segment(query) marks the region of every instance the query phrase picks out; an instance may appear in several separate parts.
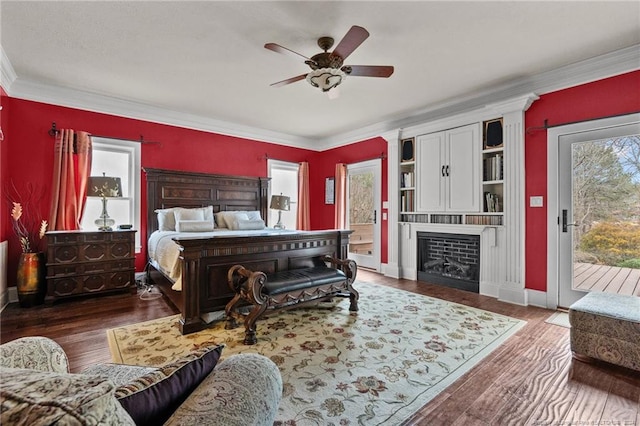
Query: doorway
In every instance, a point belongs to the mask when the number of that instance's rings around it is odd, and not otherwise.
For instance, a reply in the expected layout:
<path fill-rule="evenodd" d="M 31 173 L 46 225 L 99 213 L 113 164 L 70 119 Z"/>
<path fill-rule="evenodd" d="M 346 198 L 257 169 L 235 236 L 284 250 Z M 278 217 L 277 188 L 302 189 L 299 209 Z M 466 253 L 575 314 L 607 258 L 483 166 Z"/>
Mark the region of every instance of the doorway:
<path fill-rule="evenodd" d="M 640 252 L 637 244 L 633 243 L 640 233 L 640 114 L 574 124 L 551 129 L 548 133 L 549 155 L 549 250 L 548 254 L 549 264 L 547 299 L 549 308 L 566 308 L 590 291 L 599 291 L 634 294 L 640 284 Z"/>
<path fill-rule="evenodd" d="M 352 230 L 349 246 L 349 258 L 353 259 L 360 266 L 378 271 L 380 270 L 380 222 L 381 160 L 377 159 L 348 165 L 347 170 L 347 213 L 346 228 Z"/>

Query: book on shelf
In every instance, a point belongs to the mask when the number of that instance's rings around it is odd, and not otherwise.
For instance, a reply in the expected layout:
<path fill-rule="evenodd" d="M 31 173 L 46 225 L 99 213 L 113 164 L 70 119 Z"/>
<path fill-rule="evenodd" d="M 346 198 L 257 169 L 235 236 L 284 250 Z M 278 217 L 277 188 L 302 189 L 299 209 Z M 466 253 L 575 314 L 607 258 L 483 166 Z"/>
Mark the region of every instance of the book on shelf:
<path fill-rule="evenodd" d="M 498 195 L 490 192 L 485 192 L 485 207 L 484 211 L 492 213 L 497 212 L 501 212 L 501 203 Z"/>
<path fill-rule="evenodd" d="M 503 180 L 504 174 L 503 158 L 502 154 L 497 154 L 490 157 L 484 158 L 483 177 L 483 181 L 490 181 Z"/>
<path fill-rule="evenodd" d="M 401 175 L 401 187 L 404 188 L 412 188 L 414 185 L 414 173 L 412 172 L 403 172 Z"/>

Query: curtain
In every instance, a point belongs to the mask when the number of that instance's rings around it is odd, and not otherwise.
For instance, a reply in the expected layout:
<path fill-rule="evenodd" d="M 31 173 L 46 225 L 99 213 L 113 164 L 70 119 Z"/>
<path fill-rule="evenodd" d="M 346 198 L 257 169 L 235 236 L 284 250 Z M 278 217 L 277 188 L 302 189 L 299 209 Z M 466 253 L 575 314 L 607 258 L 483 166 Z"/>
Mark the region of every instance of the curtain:
<path fill-rule="evenodd" d="M 308 162 L 300 162 L 298 170 L 298 209 L 297 207 L 296 229 L 301 230 L 311 230 L 310 221 L 310 206 L 309 183 L 309 166 Z"/>
<path fill-rule="evenodd" d="M 346 225 L 346 204 L 347 166 L 343 163 L 337 163 L 335 171 L 335 229 L 344 229 Z"/>
<path fill-rule="evenodd" d="M 55 140 L 51 206 L 49 218 L 49 230 L 75 230 L 80 229 L 80 222 L 85 205 L 88 179 L 91 171 L 92 147 L 91 138 L 87 132 L 75 132 L 69 129 L 62 129 L 58 134 Z"/>

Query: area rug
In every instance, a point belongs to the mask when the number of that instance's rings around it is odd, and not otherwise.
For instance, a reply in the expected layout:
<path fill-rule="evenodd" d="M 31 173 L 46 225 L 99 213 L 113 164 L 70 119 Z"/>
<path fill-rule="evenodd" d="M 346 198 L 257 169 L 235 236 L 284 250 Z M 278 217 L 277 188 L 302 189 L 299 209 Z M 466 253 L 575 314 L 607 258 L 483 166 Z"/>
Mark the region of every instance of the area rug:
<path fill-rule="evenodd" d="M 276 424 L 287 425 L 399 425 L 525 325 L 525 321 L 376 284 L 358 282 L 353 285 L 360 293 L 359 312 L 350 312 L 348 299 L 335 298 L 332 302 L 270 314 L 257 322 L 258 344 L 251 346 L 243 345 L 244 327 L 226 331 L 222 322 L 204 331 L 182 336 L 178 330 L 178 315 L 112 329 L 107 331 L 113 362 L 149 366 L 161 365 L 199 347 L 224 343 L 223 357 L 250 352 L 263 354 L 275 362 L 282 373 L 284 389 Z"/>
<path fill-rule="evenodd" d="M 549 318 L 544 321 L 547 323 L 560 326 L 567 328 L 571 328 L 569 321 L 569 317 L 567 312 L 557 311 L 552 314 Z"/>

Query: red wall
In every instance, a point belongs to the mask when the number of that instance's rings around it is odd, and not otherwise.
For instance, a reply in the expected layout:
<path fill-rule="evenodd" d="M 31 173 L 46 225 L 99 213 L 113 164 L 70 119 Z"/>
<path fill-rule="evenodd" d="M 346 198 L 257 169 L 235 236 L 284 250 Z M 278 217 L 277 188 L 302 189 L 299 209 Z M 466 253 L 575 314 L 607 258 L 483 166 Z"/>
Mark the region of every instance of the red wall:
<path fill-rule="evenodd" d="M 640 111 L 640 70 L 630 73 L 543 95 L 530 108 L 525 115 L 525 128 L 543 126 L 546 118 L 549 126 L 577 121 L 590 120 Z M 544 208 L 528 208 L 528 200 L 530 196 L 543 196 L 547 200 L 547 130 L 538 130 L 525 133 L 526 201 L 526 287 L 530 289 L 546 291 L 547 285 L 546 277 L 547 269 L 547 201 Z"/>
<path fill-rule="evenodd" d="M 0 112 L 0 126 L 4 136 L 4 140 L 0 141 L 0 222 L 0 241 L 5 241 L 7 237 L 7 231 L 3 225 L 6 219 L 5 218 L 9 215 L 5 208 L 5 201 L 4 184 L 7 171 L 8 162 L 7 147 L 9 143 L 9 111 L 8 98 L 6 93 L 2 87 L 0 87 L 0 106 L 2 106 L 2 110 Z"/>
<path fill-rule="evenodd" d="M 160 142 L 163 146 L 147 144 L 142 146 L 142 166 L 146 167 L 249 176 L 267 176 L 266 156 L 284 161 L 297 162 L 312 158 L 316 152 L 187 129 L 35 102 L 3 97 L 3 106 L 11 111 L 11 126 L 6 128 L 4 114 L 2 125 L 6 138 L 2 145 L 2 160 L 8 169 L 3 168 L 2 187 L 12 180 L 20 190 L 28 181 L 50 193 L 50 181 L 52 174 L 54 140 L 47 134 L 54 120 L 58 128 L 67 128 L 87 131 L 93 134 L 138 140 L 142 134 L 146 141 Z M 2 213 L 2 234 L 10 238 L 8 283 L 13 286 L 19 249 L 10 227 L 9 215 Z M 136 256 L 136 270 L 143 270 L 146 260 L 146 217 L 142 214 L 141 234 L 142 252 Z M 146 183 L 143 172 L 141 210 L 146 212 Z M 42 203 L 40 214 L 44 218 L 48 218 L 49 198 Z M 5 156 L 12 160 L 5 163 Z M 310 171 L 315 167 L 310 162 Z"/>
<path fill-rule="evenodd" d="M 334 205 L 325 205 L 324 200 L 324 187 L 326 177 L 334 177 L 336 163 L 351 164 L 382 157 L 382 177 L 381 202 L 388 201 L 387 172 L 388 174 L 387 143 L 382 137 L 368 140 L 328 150 L 318 154 L 314 158 L 313 169 L 310 165 L 310 193 L 315 194 L 322 194 L 311 198 L 311 224 L 314 229 L 330 229 L 334 227 Z M 388 220 L 383 220 L 381 226 L 381 263 L 387 263 L 388 227 Z M 386 212 L 386 209 L 381 211 Z"/>

